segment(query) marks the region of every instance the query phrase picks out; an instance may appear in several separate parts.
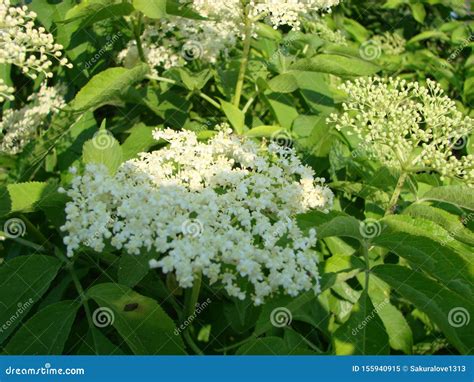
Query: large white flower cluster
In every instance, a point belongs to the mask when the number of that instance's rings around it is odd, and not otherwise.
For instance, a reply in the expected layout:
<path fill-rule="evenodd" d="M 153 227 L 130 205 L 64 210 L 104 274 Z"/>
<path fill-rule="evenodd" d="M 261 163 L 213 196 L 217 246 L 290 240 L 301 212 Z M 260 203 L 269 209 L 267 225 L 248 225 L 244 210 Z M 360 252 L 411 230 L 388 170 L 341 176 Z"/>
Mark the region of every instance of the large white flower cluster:
<path fill-rule="evenodd" d="M 55 43 L 52 35 L 46 32 L 45 28 L 41 27 L 36 28 L 34 22 L 36 18 L 36 14 L 28 10 L 27 6 L 17 7 L 10 6 L 10 0 L 0 0 L 0 64 L 12 64 L 18 66 L 26 74 L 35 79 L 39 73 L 43 73 L 48 77 L 52 77 L 50 70 L 52 63 L 52 59 L 57 60 L 62 66 L 73 67 L 66 58 L 62 58 L 61 45 Z"/>
<path fill-rule="evenodd" d="M 251 140 L 233 135 L 227 125 L 206 143 L 198 141 L 195 133 L 188 131 L 156 130 L 153 137 L 170 143 L 167 147 L 154 152 L 141 154 L 139 159 L 126 161 L 113 176 L 102 165 L 87 165 L 83 175 L 75 177 L 67 193 L 72 199 L 66 206 L 67 220 L 62 229 L 68 232 L 64 239 L 70 257 L 82 244 L 101 252 L 107 243 L 132 255 L 139 255 L 145 252 L 156 254 L 156 259 L 150 262 L 151 267 L 161 268 L 164 273 L 174 272 L 181 288 L 190 288 L 193 284 L 196 273 L 200 272 L 208 278 L 210 285 L 219 281 L 230 295 L 244 300 L 249 294 L 257 305 L 273 294 L 280 292 L 293 296 L 307 290 L 319 291 L 318 258 L 312 249 L 316 243 L 316 233 L 313 229 L 306 236 L 297 225 L 295 215 L 313 209 L 326 210 L 332 206 L 333 193 L 323 185 L 324 179 L 314 178 L 313 170 L 301 163 L 292 149 L 283 148 L 274 143 L 264 147 Z"/>
<path fill-rule="evenodd" d="M 2 119 L 0 122 L 0 131 L 3 135 L 0 144 L 0 151 L 13 155 L 21 152 L 26 145 L 35 137 L 39 130 L 44 124 L 45 119 L 50 115 L 58 112 L 65 104 L 60 89 L 53 87 L 48 87 L 44 82 L 37 93 L 34 93 L 28 97 L 29 103 L 17 110 L 12 109 L 8 109 L 4 111 Z"/>
<path fill-rule="evenodd" d="M 300 16 L 314 11 L 321 10 L 330 10 L 331 7 L 339 4 L 340 0 L 250 0 L 252 16 L 265 16 L 264 20 L 276 29 L 281 25 L 288 25 L 295 29 L 299 29 L 300 25 Z"/>
<path fill-rule="evenodd" d="M 142 47 L 147 60 L 155 74 L 160 70 L 185 65 L 187 61 L 198 59 L 206 62 L 215 63 L 219 57 L 228 55 L 229 50 L 233 49 L 237 43 L 244 35 L 245 24 L 244 17 L 244 3 L 240 0 L 229 0 L 225 1 L 211 0 L 197 0 L 189 1 L 185 0 L 181 3 L 188 3 L 194 11 L 205 18 L 204 20 L 197 20 L 180 17 L 173 17 L 153 22 L 146 26 L 141 38 Z M 261 17 L 276 28 L 281 25 L 287 24 L 298 30 L 300 23 L 299 18 L 303 13 L 329 7 L 337 4 L 340 0 L 264 0 L 264 1 L 249 1 L 249 16 L 257 19 Z M 137 47 L 135 41 L 131 41 L 125 50 L 119 53 L 118 59 L 126 66 L 133 66 L 139 60 Z"/>
<path fill-rule="evenodd" d="M 343 105 L 345 112 L 340 115 L 332 114 L 328 121 L 335 123 L 338 130 L 348 130 L 348 134 L 354 132 L 361 140 L 362 148 L 388 166 L 399 168 L 405 171 L 436 171 L 443 177 L 453 177 L 460 178 L 472 185 L 474 180 L 473 155 L 468 155 L 458 158 L 453 152 L 465 143 L 473 128 L 473 120 L 457 110 L 455 102 L 447 96 L 436 82 L 427 79 L 426 86 L 396 78 L 387 78 L 371 77 L 358 79 L 344 84 L 339 88 L 348 94 L 348 99 Z"/>

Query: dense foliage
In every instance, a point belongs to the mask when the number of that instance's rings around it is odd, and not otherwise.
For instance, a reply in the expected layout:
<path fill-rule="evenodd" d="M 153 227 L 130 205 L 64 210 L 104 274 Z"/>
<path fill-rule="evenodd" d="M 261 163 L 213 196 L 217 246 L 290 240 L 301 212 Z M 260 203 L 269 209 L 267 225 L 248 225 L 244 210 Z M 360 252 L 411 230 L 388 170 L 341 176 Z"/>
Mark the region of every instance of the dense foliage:
<path fill-rule="evenodd" d="M 0 0 L 0 350 L 6 354 L 472 354 L 474 347 L 474 252 L 474 136 L 474 45 L 470 6 L 460 0 L 313 0 L 309 1 L 47 0 Z"/>

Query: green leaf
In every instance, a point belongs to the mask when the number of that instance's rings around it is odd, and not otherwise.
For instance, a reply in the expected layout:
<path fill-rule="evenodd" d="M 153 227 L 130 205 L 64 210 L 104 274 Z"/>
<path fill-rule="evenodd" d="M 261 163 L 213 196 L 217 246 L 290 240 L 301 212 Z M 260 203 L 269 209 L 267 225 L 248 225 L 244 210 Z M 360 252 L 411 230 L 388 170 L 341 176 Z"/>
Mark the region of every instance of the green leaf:
<path fill-rule="evenodd" d="M 89 81 L 77 94 L 71 105 L 72 109 L 79 111 L 83 111 L 89 109 L 95 109 L 106 104 L 112 104 L 116 103 L 121 94 L 124 94 L 130 86 L 144 78 L 148 72 L 148 66 L 145 64 L 141 64 L 131 69 L 127 69 L 119 67 L 106 69 L 93 77 Z"/>
<path fill-rule="evenodd" d="M 158 142 L 153 138 L 152 133 L 155 127 L 147 126 L 142 123 L 140 123 L 132 127 L 130 135 L 125 140 L 121 146 L 122 150 L 123 160 L 125 161 L 134 158 L 138 153 L 145 152 Z"/>
<path fill-rule="evenodd" d="M 14 335 L 5 348 L 6 354 L 21 355 L 56 355 L 62 353 L 80 304 L 73 301 L 62 301 L 57 303 L 50 305 L 33 315 Z"/>
<path fill-rule="evenodd" d="M 419 2 L 418 2 L 410 4 L 413 16 L 417 22 L 423 24 L 426 16 L 426 12 L 425 8 L 423 4 Z"/>
<path fill-rule="evenodd" d="M 76 354 L 79 355 L 125 355 L 121 348 L 117 346 L 113 343 L 96 327 L 91 327 L 86 337 L 82 339 L 82 343 Z"/>
<path fill-rule="evenodd" d="M 364 290 L 358 301 L 353 307 L 349 319 L 335 331 L 332 338 L 336 355 L 363 355 L 372 354 L 382 355 L 389 354 L 388 337 L 377 311 L 382 307 L 378 306 L 374 307 L 366 291 Z"/>
<path fill-rule="evenodd" d="M 464 186 L 442 186 L 440 187 L 432 188 L 431 190 L 424 194 L 422 200 L 444 202 L 452 204 L 457 206 L 461 208 L 465 208 L 470 210 L 474 210 L 474 195 L 471 188 Z"/>
<path fill-rule="evenodd" d="M 272 126 L 262 125 L 262 126 L 258 126 L 251 129 L 247 131 L 244 135 L 250 137 L 256 137 L 258 138 L 265 137 L 269 138 L 281 131 L 283 130 L 280 126 L 270 125 Z"/>
<path fill-rule="evenodd" d="M 469 245 L 474 246 L 474 234 L 462 224 L 461 219 L 457 216 L 449 213 L 441 209 L 422 204 L 412 204 L 403 211 L 403 214 L 407 214 L 416 218 L 422 218 L 428 220 L 430 220 L 444 228 L 452 237 Z"/>
<path fill-rule="evenodd" d="M 200 72 L 196 73 L 195 72 L 191 72 L 183 68 L 177 68 L 176 70 L 180 77 L 183 83 L 187 89 L 193 91 L 202 89 L 211 78 L 212 76 L 209 70 L 204 70 Z"/>
<path fill-rule="evenodd" d="M 116 3 L 115 0 L 96 0 L 92 1 L 84 1 L 67 11 L 64 20 L 59 22 L 61 24 L 66 24 L 78 21 L 80 28 L 84 28 L 100 21 L 113 17 L 128 16 L 133 10 L 132 4 L 126 3 Z"/>
<path fill-rule="evenodd" d="M 369 76 L 374 74 L 381 70 L 379 66 L 371 62 L 356 58 L 337 55 L 321 54 L 312 58 L 302 59 L 290 66 L 290 70 L 299 70 L 333 74 L 339 76 Z"/>
<path fill-rule="evenodd" d="M 252 340 L 247 343 L 243 345 L 237 350 L 236 355 L 287 355 L 291 352 L 284 340 L 278 337 L 266 337 L 264 338 L 259 338 Z"/>
<path fill-rule="evenodd" d="M 17 212 L 32 212 L 42 209 L 55 208 L 59 208 L 63 206 L 65 202 L 65 198 L 64 195 L 57 192 L 57 185 L 52 183 L 38 182 L 28 182 L 24 183 L 14 183 L 7 186 L 8 195 L 2 195 L 2 199 L 0 210 L 0 214 L 5 214 Z"/>
<path fill-rule="evenodd" d="M 2 343 L 14 330 L 26 316 L 34 304 L 38 302 L 46 291 L 60 268 L 61 264 L 56 258 L 50 256 L 38 255 L 32 255 L 17 257 L 4 263 L 0 268 L 0 324 L 0 343 Z"/>
<path fill-rule="evenodd" d="M 268 83 L 269 88 L 273 91 L 277 93 L 290 93 L 298 89 L 298 84 L 294 76 L 290 73 L 282 73 L 271 79 Z"/>
<path fill-rule="evenodd" d="M 164 17 L 167 15 L 166 10 L 166 0 L 133 0 L 133 5 L 135 9 L 142 12 L 146 16 L 153 19 L 159 19 Z"/>
<path fill-rule="evenodd" d="M 92 163 L 105 165 L 111 174 L 115 173 L 115 172 L 123 161 L 123 156 L 122 149 L 119 143 L 110 132 L 108 132 L 105 128 L 103 124 L 93 139 L 86 141 L 83 147 L 83 160 L 85 164 Z"/>
<path fill-rule="evenodd" d="M 390 287 L 378 277 L 371 274 L 369 284 L 369 296 L 374 306 L 378 307 L 377 313 L 382 321 L 388 336 L 391 348 L 402 351 L 407 354 L 412 354 L 413 340 L 413 336 L 412 331 L 405 318 L 401 312 L 396 307 L 390 303 Z M 362 284 L 365 280 L 365 275 L 360 274 L 359 278 Z"/>
<path fill-rule="evenodd" d="M 118 276 L 118 282 L 129 287 L 133 288 L 147 275 L 150 270 L 149 263 L 149 257 L 145 255 L 140 255 L 138 256 L 125 254 L 120 257 L 119 263 Z"/>
<path fill-rule="evenodd" d="M 432 31 L 425 31 L 416 35 L 410 39 L 407 43 L 407 45 L 410 45 L 420 41 L 435 39 L 439 39 L 444 41 L 449 40 L 448 36 L 444 33 L 440 31 L 434 30 L 430 30 Z"/>
<path fill-rule="evenodd" d="M 226 101 L 222 100 L 221 101 L 222 108 L 227 118 L 237 134 L 241 134 L 244 132 L 245 122 L 245 116 L 243 112 L 238 108 L 232 104 Z"/>
<path fill-rule="evenodd" d="M 293 122 L 299 115 L 295 105 L 294 98 L 287 94 L 268 92 L 261 95 L 263 99 L 267 104 L 274 117 L 281 126 L 286 129 L 290 130 Z"/>
<path fill-rule="evenodd" d="M 340 212 L 334 211 L 327 214 L 319 211 L 311 211 L 311 212 L 299 215 L 297 218 L 298 223 L 301 228 L 305 230 L 312 228 L 316 228 L 317 230 L 318 238 L 322 239 L 328 237 L 336 236 L 343 237 L 350 237 L 358 240 L 362 242 L 364 239 L 361 233 L 361 222 L 353 217 Z"/>
<path fill-rule="evenodd" d="M 394 290 L 413 304 L 420 310 L 426 313 L 433 322 L 441 329 L 452 345 L 456 347 L 461 354 L 469 354 L 474 347 L 474 332 L 472 329 L 472 323 L 469 325 L 470 318 L 474 317 L 474 307 L 472 303 L 471 295 L 460 295 L 449 290 L 444 286 L 418 272 L 402 266 L 388 264 L 384 264 L 372 268 L 371 272 L 389 284 Z"/>
<path fill-rule="evenodd" d="M 474 295 L 474 265 L 471 264 L 472 260 L 471 254 L 462 254 L 462 247 L 457 250 L 447 242 L 443 246 L 443 241 L 448 237 L 448 233 L 430 221 L 422 219 L 414 219 L 408 216 L 396 215 L 385 217 L 382 221 L 384 229 L 381 235 L 371 240 L 373 244 L 386 248 L 409 261 L 414 266 L 434 277 L 451 289 L 461 294 Z"/>
<path fill-rule="evenodd" d="M 118 332 L 123 338 L 134 354 L 147 355 L 170 354 L 184 354 L 184 346 L 180 337 L 174 334 L 175 326 L 172 320 L 158 304 L 155 300 L 141 295 L 135 292 L 126 286 L 118 284 L 107 283 L 94 286 L 88 290 L 87 295 L 96 301 L 100 307 L 104 307 L 112 310 L 113 314 L 113 325 Z"/>

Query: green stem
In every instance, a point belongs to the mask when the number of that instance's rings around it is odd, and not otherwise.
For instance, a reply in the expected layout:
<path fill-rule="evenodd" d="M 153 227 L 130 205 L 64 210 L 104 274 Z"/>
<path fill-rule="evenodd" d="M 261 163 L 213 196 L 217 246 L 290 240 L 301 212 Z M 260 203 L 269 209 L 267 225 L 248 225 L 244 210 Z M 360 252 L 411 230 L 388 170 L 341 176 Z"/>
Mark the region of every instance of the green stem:
<path fill-rule="evenodd" d="M 244 33 L 243 54 L 238 76 L 233 103 L 237 108 L 239 108 L 243 87 L 247 66 L 249 57 L 251 41 L 252 37 L 252 19 L 248 15 L 248 11 L 246 8 L 245 15 L 245 29 Z"/>
<path fill-rule="evenodd" d="M 193 286 L 191 289 L 186 290 L 185 297 L 183 313 L 181 318 L 181 322 L 184 322 L 191 317 L 194 316 L 196 307 L 199 297 L 201 287 L 202 277 L 201 272 L 196 272 L 195 275 Z M 191 348 L 196 354 L 203 355 L 203 353 L 196 344 L 192 338 L 188 330 L 190 325 L 189 325 L 184 328 L 183 332 L 183 336 L 185 340 Z"/>
<path fill-rule="evenodd" d="M 140 59 L 142 62 L 147 63 L 147 60 L 145 56 L 141 42 L 141 30 L 142 16 L 141 12 L 139 12 L 137 18 L 137 22 L 135 23 L 132 22 L 132 28 L 135 40 L 136 40 L 137 48 Z"/>
<path fill-rule="evenodd" d="M 201 272 L 196 272 L 192 289 L 187 289 L 185 293 L 185 299 L 183 312 L 182 321 L 187 319 L 195 313 L 196 304 L 197 304 L 199 296 L 201 286 L 202 278 Z"/>
<path fill-rule="evenodd" d="M 406 171 L 402 171 L 402 172 L 399 178 L 395 189 L 389 202 L 389 204 L 385 212 L 385 216 L 387 216 L 394 213 L 394 209 L 397 203 L 400 196 L 401 191 L 404 185 L 407 178 L 408 174 Z"/>
<path fill-rule="evenodd" d="M 62 253 L 59 249 L 55 248 L 55 253 L 58 258 L 64 263 L 66 268 L 69 272 L 73 281 L 73 283 L 79 296 L 82 305 L 86 314 L 86 318 L 89 326 L 94 344 L 95 350 L 97 355 L 98 344 L 95 333 L 94 329 L 94 324 L 92 318 L 92 314 L 88 304 L 88 298 L 83 288 L 79 278 L 76 273 L 74 267 L 74 263 Z"/>
<path fill-rule="evenodd" d="M 364 241 L 364 242 L 362 245 L 362 253 L 364 257 L 365 263 L 366 261 L 365 276 L 365 289 L 368 294 L 369 283 L 370 269 L 370 264 L 368 250 L 368 243 Z"/>
<path fill-rule="evenodd" d="M 52 249 L 54 247 L 53 246 L 45 236 L 36 228 L 26 216 L 20 214 L 20 218 L 25 222 L 27 232 L 28 232 L 40 242 L 40 246 L 48 249 Z"/>
<path fill-rule="evenodd" d="M 211 104 L 215 107 L 220 110 L 221 108 L 220 104 L 218 103 L 210 97 L 204 93 L 203 93 L 200 91 L 197 92 L 198 96 L 199 96 Z"/>

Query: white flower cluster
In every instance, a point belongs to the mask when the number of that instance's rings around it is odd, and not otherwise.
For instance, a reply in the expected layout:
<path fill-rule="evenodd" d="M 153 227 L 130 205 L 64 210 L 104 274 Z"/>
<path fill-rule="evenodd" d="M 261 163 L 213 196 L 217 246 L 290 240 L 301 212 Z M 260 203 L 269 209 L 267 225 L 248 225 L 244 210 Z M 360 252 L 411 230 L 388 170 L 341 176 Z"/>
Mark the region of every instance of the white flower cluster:
<path fill-rule="evenodd" d="M 162 69 L 166 70 L 175 67 L 184 65 L 183 58 L 178 54 L 181 44 L 175 37 L 168 32 L 171 32 L 168 25 L 150 24 L 146 26 L 144 31 L 140 38 L 144 55 L 151 69 L 152 75 L 158 75 L 158 71 Z M 140 60 L 137 45 L 135 40 L 129 42 L 127 47 L 118 54 L 118 59 L 126 68 L 132 68 Z M 166 40 L 166 46 L 162 45 L 165 38 Z"/>
<path fill-rule="evenodd" d="M 250 0 L 251 10 L 251 15 L 256 16 L 265 16 L 265 21 L 271 25 L 276 29 L 281 25 L 288 25 L 295 29 L 299 29 L 300 25 L 300 18 L 302 14 L 307 14 L 314 11 L 323 10 L 330 10 L 331 7 L 339 4 L 340 0 Z"/>
<path fill-rule="evenodd" d="M 209 0 L 194 0 L 190 2 L 185 0 L 180 2 L 188 3 L 195 12 L 207 19 L 203 20 L 196 20 L 179 17 L 171 17 L 167 19 L 154 22 L 146 26 L 141 38 L 143 51 L 156 76 L 158 70 L 185 65 L 187 61 L 198 59 L 211 63 L 215 63 L 219 57 L 228 55 L 228 51 L 236 46 L 237 42 L 243 37 L 245 24 L 244 19 L 244 8 L 241 0 L 229 0 L 225 1 Z M 276 28 L 280 25 L 287 24 L 296 29 L 300 26 L 299 19 L 302 13 L 312 10 L 317 10 L 337 4 L 339 0 L 267 0 L 263 1 L 250 1 L 250 16 L 257 18 L 261 16 Z M 135 64 L 138 60 L 138 51 L 135 41 L 129 43 L 126 49 L 119 53 L 118 60 L 128 67 Z"/>
<path fill-rule="evenodd" d="M 362 148 L 388 166 L 400 168 L 406 171 L 436 171 L 443 177 L 454 177 L 463 179 L 466 183 L 472 185 L 474 180 L 473 155 L 467 155 L 460 158 L 454 155 L 453 150 L 460 148 L 458 143 L 466 141 L 474 126 L 473 120 L 457 110 L 455 102 L 445 95 L 439 84 L 428 79 L 425 87 L 416 82 L 407 82 L 398 78 L 388 78 L 371 77 L 357 79 L 353 82 L 347 82 L 340 88 L 348 94 L 348 100 L 342 105 L 345 111 L 342 115 L 332 114 L 328 121 L 335 123 L 338 130 L 347 129 L 349 134 L 354 131 L 362 140 Z"/>
<path fill-rule="evenodd" d="M 305 23 L 305 27 L 308 31 L 317 35 L 323 40 L 344 46 L 347 45 L 347 40 L 343 33 L 337 30 L 335 31 L 330 28 L 326 20 L 320 17 L 310 17 L 310 22 Z"/>
<path fill-rule="evenodd" d="M 0 103 L 4 102 L 6 100 L 10 100 L 10 101 L 14 99 L 13 95 L 14 91 L 14 88 L 9 86 L 1 79 L 0 80 Z"/>
<path fill-rule="evenodd" d="M 401 54 L 405 51 L 406 41 L 400 34 L 396 33 L 385 32 L 384 34 L 380 35 L 376 35 L 371 39 L 379 45 L 384 54 L 391 55 L 397 55 Z"/>
<path fill-rule="evenodd" d="M 50 70 L 52 63 L 51 59 L 56 59 L 62 66 L 73 67 L 66 58 L 60 58 L 62 54 L 61 50 L 62 46 L 54 43 L 53 36 L 45 31 L 43 27 L 36 28 L 34 22 L 36 18 L 36 14 L 28 10 L 27 6 L 17 7 L 10 6 L 10 0 L 0 0 L 0 64 L 12 64 L 18 66 L 26 74 L 35 79 L 39 73 L 43 73 L 48 77 L 52 77 Z"/>
<path fill-rule="evenodd" d="M 212 284 L 220 281 L 229 295 L 244 299 L 250 294 L 255 304 L 262 304 L 265 298 L 279 292 L 294 296 L 306 290 L 319 291 L 318 258 L 312 249 L 316 243 L 316 232 L 312 229 L 306 237 L 297 225 L 295 215 L 313 209 L 326 210 L 332 206 L 333 193 L 323 185 L 324 179 L 314 178 L 313 170 L 301 163 L 292 149 L 283 148 L 272 142 L 268 147 L 261 147 L 255 142 L 231 134 L 231 130 L 226 125 L 207 143 L 199 142 L 193 131 L 155 130 L 154 138 L 170 142 L 167 147 L 154 152 L 141 154 L 139 158 L 123 163 L 115 175 L 110 175 L 104 166 L 88 164 L 83 175 L 75 177 L 67 193 L 72 199 L 66 206 L 67 221 L 62 229 L 68 233 L 64 239 L 69 257 L 83 244 L 99 252 L 105 248 L 106 242 L 133 255 L 156 252 L 156 260 L 150 261 L 150 266 L 161 268 L 164 273 L 175 272 L 180 286 L 184 288 L 192 287 L 196 272 L 202 272 Z"/>
<path fill-rule="evenodd" d="M 61 91 L 54 87 L 48 87 L 44 82 L 37 93 L 34 93 L 28 97 L 29 103 L 17 110 L 12 109 L 8 109 L 4 111 L 2 120 L 0 122 L 0 132 L 4 134 L 0 144 L 0 152 L 7 153 L 13 155 L 21 152 L 26 145 L 34 138 L 38 131 L 44 124 L 45 119 L 51 114 L 57 113 L 65 104 Z"/>

